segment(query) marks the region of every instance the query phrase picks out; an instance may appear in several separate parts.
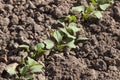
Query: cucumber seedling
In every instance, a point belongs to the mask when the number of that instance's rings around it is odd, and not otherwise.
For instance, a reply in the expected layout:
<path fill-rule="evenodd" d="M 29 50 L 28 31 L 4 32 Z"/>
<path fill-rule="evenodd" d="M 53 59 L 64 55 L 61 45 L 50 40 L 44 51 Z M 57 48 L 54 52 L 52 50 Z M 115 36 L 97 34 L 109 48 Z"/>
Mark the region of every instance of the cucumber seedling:
<path fill-rule="evenodd" d="M 86 20 L 90 17 L 94 17 L 100 19 L 102 16 L 102 12 L 101 14 L 102 11 L 107 9 L 110 5 L 111 3 L 115 3 L 114 2 L 113 0 L 90 0 L 90 2 L 88 6 L 87 7 L 83 5 L 74 7 L 72 7 L 71 11 L 74 12 L 78 12 L 82 13 L 84 19 Z"/>
<path fill-rule="evenodd" d="M 15 75 L 15 78 L 21 80 L 32 80 L 33 78 L 33 74 L 37 72 L 38 74 L 38 72 L 42 72 L 42 70 L 43 66 L 33 59 L 29 57 L 27 57 L 27 62 L 24 58 L 24 64 L 19 65 L 24 67 L 19 68 L 19 71 L 16 71 L 16 68 L 12 67 L 7 67 L 6 70 L 10 75 Z M 26 62 L 25 63 L 25 61 L 26 61 Z"/>
<path fill-rule="evenodd" d="M 65 47 L 76 48 L 75 42 L 76 44 L 76 42 L 88 40 L 88 38 L 83 38 L 85 37 L 81 38 L 77 37 L 77 34 L 81 29 L 77 27 L 77 24 L 71 21 L 77 20 L 76 19 L 76 17 L 72 15 L 73 16 L 68 15 L 70 16 L 66 16 L 65 19 L 67 18 L 69 22 L 68 24 L 65 24 L 65 22 L 61 22 L 59 20 L 59 23 L 64 27 L 59 29 L 60 30 L 53 30 L 51 31 L 51 35 L 55 40 L 56 41 L 55 48 L 59 50 L 61 50 Z M 63 19 L 62 21 L 64 21 Z M 64 23 L 64 25 L 62 24 Z"/>

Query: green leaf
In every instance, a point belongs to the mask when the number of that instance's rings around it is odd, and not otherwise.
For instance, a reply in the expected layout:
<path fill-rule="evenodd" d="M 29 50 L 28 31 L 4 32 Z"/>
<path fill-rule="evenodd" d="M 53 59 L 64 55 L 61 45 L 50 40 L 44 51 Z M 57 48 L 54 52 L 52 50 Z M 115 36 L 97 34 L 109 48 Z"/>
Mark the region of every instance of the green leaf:
<path fill-rule="evenodd" d="M 89 17 L 89 14 L 84 13 L 86 14 L 84 14 L 83 12 L 83 16 L 86 21 Z"/>
<path fill-rule="evenodd" d="M 96 4 L 95 0 L 91 0 L 91 2 L 94 6 Z"/>
<path fill-rule="evenodd" d="M 40 49 L 42 48 L 38 49 L 38 53 L 43 53 L 47 51 L 48 50 Z"/>
<path fill-rule="evenodd" d="M 88 13 L 92 12 L 92 9 L 89 7 L 86 8 L 86 13 Z"/>
<path fill-rule="evenodd" d="M 54 47 L 54 42 L 51 40 L 48 39 L 43 42 L 46 44 L 46 49 L 50 49 Z"/>
<path fill-rule="evenodd" d="M 63 44 L 61 45 L 57 45 L 57 49 L 60 51 L 66 46 Z"/>
<path fill-rule="evenodd" d="M 17 74 L 16 69 L 18 65 L 18 63 L 12 63 L 8 65 L 7 65 L 5 69 L 10 75 L 14 75 Z"/>
<path fill-rule="evenodd" d="M 76 20 L 76 16 L 74 15 L 70 16 L 72 15 L 69 15 L 65 17 L 69 19 L 69 22 L 71 22 L 75 20 Z"/>
<path fill-rule="evenodd" d="M 73 32 L 77 32 L 81 30 L 78 28 L 77 29 L 77 24 L 72 22 L 73 23 L 70 23 L 68 27 L 71 29 L 72 29 Z"/>
<path fill-rule="evenodd" d="M 76 48 L 75 43 L 74 45 L 75 40 L 73 40 L 69 42 L 65 45 L 72 48 Z"/>
<path fill-rule="evenodd" d="M 10 67 L 9 67 L 5 70 L 11 75 L 13 75 L 17 73 L 14 68 Z"/>
<path fill-rule="evenodd" d="M 40 48 L 44 48 L 45 47 L 44 43 L 37 43 L 35 46 L 35 50 L 38 50 Z"/>
<path fill-rule="evenodd" d="M 35 45 L 35 50 L 39 53 L 45 52 L 44 51 L 45 44 L 43 43 L 39 43 Z"/>
<path fill-rule="evenodd" d="M 39 64 L 36 64 L 34 65 L 30 68 L 31 72 L 41 72 L 43 67 L 43 66 Z"/>
<path fill-rule="evenodd" d="M 59 44 L 61 42 L 63 37 L 60 33 L 59 31 L 55 31 L 53 34 L 53 36 L 56 40 Z"/>
<path fill-rule="evenodd" d="M 29 68 L 29 66 L 27 65 L 23 67 L 20 69 L 20 74 L 23 75 L 26 73 Z"/>
<path fill-rule="evenodd" d="M 28 65 L 30 68 L 31 72 L 40 72 L 42 67 L 44 67 L 38 63 L 38 62 L 33 59 L 29 57 L 28 58 Z"/>
<path fill-rule="evenodd" d="M 106 0 L 94 0 L 97 2 L 95 3 L 101 4 L 105 4 L 106 2 Z"/>
<path fill-rule="evenodd" d="M 84 12 L 85 11 L 85 7 L 83 6 L 79 6 L 75 7 L 72 7 L 72 11 L 75 12 Z"/>
<path fill-rule="evenodd" d="M 29 57 L 28 56 L 28 61 L 27 62 L 29 66 L 36 64 L 38 64 L 38 62 L 33 59 Z"/>
<path fill-rule="evenodd" d="M 85 12 L 88 13 L 92 12 L 94 10 L 94 6 L 90 5 L 92 6 L 86 7 L 86 8 Z"/>
<path fill-rule="evenodd" d="M 102 15 L 100 11 L 95 11 L 94 14 L 99 20 L 102 16 Z"/>
<path fill-rule="evenodd" d="M 61 31 L 67 35 L 67 37 L 74 39 L 77 37 L 72 36 L 65 28 L 61 28 L 60 31 Z"/>
<path fill-rule="evenodd" d="M 103 5 L 99 5 L 101 10 L 105 10 L 111 5 L 109 4 L 101 4 Z"/>
<path fill-rule="evenodd" d="M 78 42 L 90 40 L 88 38 L 84 37 L 80 37 L 75 41 Z"/>
<path fill-rule="evenodd" d="M 21 45 L 18 47 L 28 50 L 26 51 L 30 51 L 29 48 L 29 46 L 27 45 Z"/>

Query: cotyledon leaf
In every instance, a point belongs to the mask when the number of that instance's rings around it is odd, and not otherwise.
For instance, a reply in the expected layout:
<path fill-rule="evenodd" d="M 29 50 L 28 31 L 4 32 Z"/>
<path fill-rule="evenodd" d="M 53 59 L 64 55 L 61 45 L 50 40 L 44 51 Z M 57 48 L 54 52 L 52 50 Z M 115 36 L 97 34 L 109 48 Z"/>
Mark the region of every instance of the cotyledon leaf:
<path fill-rule="evenodd" d="M 54 47 L 54 42 L 52 40 L 48 39 L 47 39 L 45 40 L 44 41 L 45 45 L 46 43 L 46 49 L 50 49 Z"/>
<path fill-rule="evenodd" d="M 99 20 L 102 16 L 102 13 L 99 11 L 95 11 L 94 14 Z"/>
<path fill-rule="evenodd" d="M 43 66 L 39 64 L 36 64 L 34 65 L 30 68 L 31 72 L 41 72 L 43 67 Z"/>
<path fill-rule="evenodd" d="M 37 64 L 39 63 L 33 59 L 29 57 L 28 58 L 28 62 L 27 60 L 28 65 L 32 65 Z"/>
<path fill-rule="evenodd" d="M 105 10 L 111 5 L 109 4 L 102 4 L 101 6 L 100 4 L 100 9 Z"/>
<path fill-rule="evenodd" d="M 39 43 L 35 45 L 35 50 L 39 52 L 40 53 L 44 52 L 44 50 L 45 44 L 43 43 Z"/>
<path fill-rule="evenodd" d="M 73 22 L 71 23 L 70 23 L 68 27 L 71 29 L 72 29 L 73 32 L 77 32 L 81 30 L 78 28 L 77 29 L 77 24 Z"/>
<path fill-rule="evenodd" d="M 20 45 L 19 47 L 27 50 L 28 52 L 29 50 L 29 46 L 27 45 Z"/>
<path fill-rule="evenodd" d="M 37 43 L 35 46 L 35 50 L 38 50 L 40 48 L 44 48 L 45 47 L 44 43 Z"/>
<path fill-rule="evenodd" d="M 60 31 L 61 31 L 67 35 L 67 37 L 74 39 L 77 37 L 72 36 L 65 28 L 61 28 Z"/>
<path fill-rule="evenodd" d="M 75 12 L 75 11 L 80 12 L 84 12 L 85 8 L 84 6 L 75 6 L 77 7 L 72 7 L 72 11 Z"/>
<path fill-rule="evenodd" d="M 26 73 L 29 68 L 29 66 L 27 65 L 23 67 L 20 69 L 20 74 L 23 75 Z"/>
<path fill-rule="evenodd" d="M 53 34 L 53 36 L 58 43 L 60 43 L 61 42 L 63 37 L 60 33 L 59 31 L 55 31 Z"/>
<path fill-rule="evenodd" d="M 75 43 L 74 45 L 75 40 L 73 40 L 69 42 L 65 45 L 71 48 L 76 48 Z"/>
<path fill-rule="evenodd" d="M 84 37 L 80 37 L 75 41 L 78 42 L 90 40 L 88 38 Z"/>

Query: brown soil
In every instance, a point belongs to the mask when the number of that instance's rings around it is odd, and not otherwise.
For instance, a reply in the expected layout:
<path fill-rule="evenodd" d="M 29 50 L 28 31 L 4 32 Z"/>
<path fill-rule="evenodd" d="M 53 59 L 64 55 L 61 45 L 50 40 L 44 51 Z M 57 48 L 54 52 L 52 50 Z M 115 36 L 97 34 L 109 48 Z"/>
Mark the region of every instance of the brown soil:
<path fill-rule="evenodd" d="M 78 22 L 78 27 L 82 27 L 85 31 L 86 32 L 81 35 L 83 35 L 90 39 L 91 40 L 81 43 L 78 44 L 76 49 L 67 50 L 62 52 L 54 51 L 50 53 L 49 52 L 44 54 L 38 59 L 37 60 L 45 66 L 43 73 L 37 74 L 35 74 L 35 76 L 34 80 L 120 80 L 120 8 L 120 1 L 116 0 L 115 2 L 110 8 L 103 12 L 103 18 L 99 20 L 95 20 L 91 19 L 87 21 L 83 22 L 82 23 L 78 17 L 77 24 Z M 20 63 L 21 59 L 21 56 L 23 56 L 27 55 L 27 52 L 20 51 L 17 47 L 22 44 L 27 44 L 31 46 L 35 45 L 37 43 L 42 41 L 47 38 L 50 29 L 58 27 L 57 22 L 58 18 L 59 18 L 70 13 L 70 10 L 72 6 L 80 5 L 82 4 L 86 5 L 85 1 L 77 0 L 0 0 L 0 80 L 17 80 L 13 77 L 9 76 L 8 75 L 5 71 L 5 67 L 10 64 L 15 63 Z"/>

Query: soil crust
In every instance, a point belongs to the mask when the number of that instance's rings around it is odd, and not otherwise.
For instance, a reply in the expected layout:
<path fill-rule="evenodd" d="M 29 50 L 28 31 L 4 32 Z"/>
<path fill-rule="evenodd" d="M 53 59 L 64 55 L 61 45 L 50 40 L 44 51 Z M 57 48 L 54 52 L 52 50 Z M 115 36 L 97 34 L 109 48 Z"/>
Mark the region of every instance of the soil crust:
<path fill-rule="evenodd" d="M 99 20 L 92 20 L 92 19 L 82 23 L 78 17 L 77 24 L 78 22 L 78 27 L 82 27 L 84 29 L 84 33 L 81 34 L 85 36 L 90 40 L 85 42 L 77 44 L 77 48 L 61 52 L 55 51 L 41 55 L 41 57 L 37 59 L 39 63 L 43 63 L 44 67 L 43 73 L 37 74 L 34 75 L 34 80 L 120 80 L 120 8 L 120 1 L 116 0 L 114 4 L 109 8 L 101 14 L 103 14 L 103 17 Z M 71 7 L 79 5 L 88 5 L 86 4 L 86 0 L 85 1 L 79 0 L 0 0 L 0 80 L 17 80 L 13 77 L 12 77 L 5 72 L 5 68 L 9 65 L 15 63 L 20 63 L 20 62 L 22 58 L 21 56 L 26 56 L 29 54 L 28 53 L 19 49 L 18 50 L 19 45 L 26 44 L 30 46 L 34 45 L 39 42 L 41 42 L 47 38 L 50 29 L 61 27 L 57 24 L 57 20 L 62 17 L 71 13 L 70 12 Z"/>

